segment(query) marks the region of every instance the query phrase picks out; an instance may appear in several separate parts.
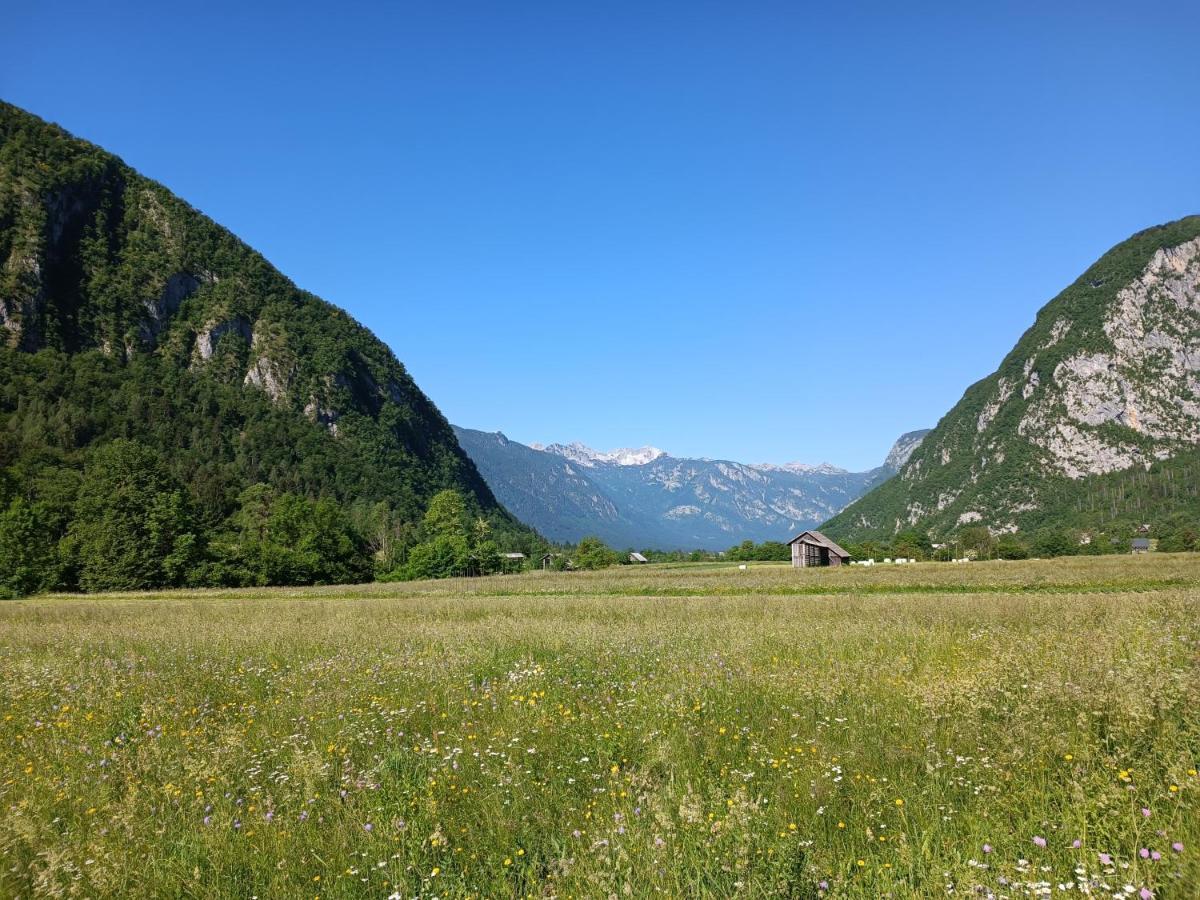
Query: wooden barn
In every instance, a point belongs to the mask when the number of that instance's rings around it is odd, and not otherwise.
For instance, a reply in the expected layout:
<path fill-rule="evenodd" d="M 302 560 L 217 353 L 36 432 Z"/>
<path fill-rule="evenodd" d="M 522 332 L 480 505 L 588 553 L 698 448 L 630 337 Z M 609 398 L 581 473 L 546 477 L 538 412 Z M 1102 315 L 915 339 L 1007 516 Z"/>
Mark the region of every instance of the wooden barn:
<path fill-rule="evenodd" d="M 818 531 L 810 530 L 798 535 L 790 541 L 792 567 L 839 566 L 850 562 L 850 555 L 841 547 Z"/>

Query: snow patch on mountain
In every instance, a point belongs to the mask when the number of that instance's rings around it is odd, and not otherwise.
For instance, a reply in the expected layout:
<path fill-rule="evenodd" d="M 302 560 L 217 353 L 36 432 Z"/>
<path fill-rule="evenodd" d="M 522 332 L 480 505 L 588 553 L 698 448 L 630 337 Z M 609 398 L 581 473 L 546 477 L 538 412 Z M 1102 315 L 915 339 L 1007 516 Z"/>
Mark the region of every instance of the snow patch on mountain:
<path fill-rule="evenodd" d="M 580 442 L 573 442 L 568 444 L 553 443 L 548 445 L 535 443 L 530 445 L 531 448 L 565 457 L 583 466 L 592 467 L 598 464 L 607 464 L 623 466 L 641 466 L 667 455 L 663 450 L 650 446 L 638 448 L 619 448 L 606 452 L 598 451 Z"/>

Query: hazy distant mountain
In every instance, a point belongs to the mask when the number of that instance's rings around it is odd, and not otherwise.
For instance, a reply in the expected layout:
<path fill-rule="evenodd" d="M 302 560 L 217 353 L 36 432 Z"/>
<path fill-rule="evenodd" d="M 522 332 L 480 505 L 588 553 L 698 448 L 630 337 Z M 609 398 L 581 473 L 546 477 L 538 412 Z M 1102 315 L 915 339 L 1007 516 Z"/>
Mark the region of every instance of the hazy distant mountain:
<path fill-rule="evenodd" d="M 1040 310 L 1034 322 L 993 374 L 971 386 L 901 468 L 901 474 L 859 500 L 824 526 L 841 539 L 885 538 L 911 526 L 943 536 L 963 526 L 987 526 L 994 532 L 1069 527 L 1096 530 L 1160 523 L 1175 515 L 1194 519 L 1200 507 L 1195 486 L 1200 464 L 1200 216 L 1192 216 L 1136 234 L 1111 249 L 1073 283 Z"/>
<path fill-rule="evenodd" d="M 750 464 L 721 460 L 677 458 L 655 447 L 600 452 L 579 443 L 526 446 L 499 434 L 455 427 L 456 436 L 493 491 L 510 512 L 551 539 L 570 542 L 593 533 L 614 546 L 724 549 L 743 540 L 779 540 L 824 521 L 875 485 L 889 478 L 919 443 L 923 431 L 903 435 L 887 458 L 890 462 L 866 472 L 851 472 L 826 464 Z"/>

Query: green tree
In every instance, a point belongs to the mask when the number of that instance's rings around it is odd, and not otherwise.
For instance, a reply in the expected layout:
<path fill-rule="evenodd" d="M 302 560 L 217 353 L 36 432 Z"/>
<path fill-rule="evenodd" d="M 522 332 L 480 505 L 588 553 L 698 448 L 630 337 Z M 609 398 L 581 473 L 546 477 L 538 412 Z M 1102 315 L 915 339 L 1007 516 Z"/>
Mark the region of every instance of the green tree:
<path fill-rule="evenodd" d="M 466 505 L 461 493 L 452 489 L 447 489 L 436 494 L 430 501 L 423 519 L 423 526 L 427 537 L 432 538 L 445 537 L 466 538 L 468 533 L 468 519 Z"/>
<path fill-rule="evenodd" d="M 584 537 L 580 541 L 573 559 L 577 568 L 584 569 L 598 569 L 615 565 L 619 560 L 618 554 L 607 546 L 597 537 Z"/>
<path fill-rule="evenodd" d="M 55 558 L 54 547 L 41 509 L 16 496 L 0 514 L 0 594 L 23 595 L 49 587 L 54 580 Z"/>
<path fill-rule="evenodd" d="M 994 555 L 997 541 L 988 528 L 981 525 L 965 527 L 958 534 L 959 546 L 963 552 L 974 551 L 977 559 L 988 559 Z"/>
<path fill-rule="evenodd" d="M 932 555 L 932 542 L 927 532 L 916 529 L 909 529 L 899 532 L 893 542 L 893 549 L 896 556 L 904 558 L 927 559 Z"/>
<path fill-rule="evenodd" d="M 78 562 L 80 586 L 86 591 L 144 589 L 182 584 L 183 575 L 198 558 L 200 548 L 191 523 L 186 495 L 170 478 L 154 451 L 130 440 L 119 439 L 95 450 L 82 478 L 67 547 Z"/>
<path fill-rule="evenodd" d="M 1045 529 L 1037 533 L 1032 543 L 1031 550 L 1035 556 L 1048 558 L 1078 554 L 1079 549 L 1078 539 L 1064 529 Z"/>
<path fill-rule="evenodd" d="M 230 560 L 242 570 L 242 579 L 250 583 L 268 585 L 298 585 L 320 583 L 342 583 L 370 580 L 374 571 L 367 546 L 339 505 L 330 499 L 312 500 L 286 492 L 277 492 L 262 484 L 251 486 L 241 494 L 238 513 L 233 517 L 239 533 Z"/>
<path fill-rule="evenodd" d="M 1027 559 L 1029 555 L 1029 550 L 1021 540 L 1012 534 L 1007 534 L 1000 537 L 996 543 L 995 552 L 998 559 L 1017 560 Z"/>
<path fill-rule="evenodd" d="M 461 536 L 443 535 L 417 545 L 412 548 L 402 574 L 408 579 L 445 578 L 467 575 L 471 565 L 470 551 L 466 541 Z"/>

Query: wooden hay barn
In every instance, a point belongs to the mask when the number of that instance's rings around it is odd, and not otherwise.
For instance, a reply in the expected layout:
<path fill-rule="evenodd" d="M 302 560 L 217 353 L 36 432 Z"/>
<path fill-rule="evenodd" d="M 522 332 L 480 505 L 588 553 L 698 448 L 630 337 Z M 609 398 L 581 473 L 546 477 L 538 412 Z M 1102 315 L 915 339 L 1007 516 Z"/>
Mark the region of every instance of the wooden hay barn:
<path fill-rule="evenodd" d="M 798 535 L 789 542 L 793 567 L 807 567 L 838 566 L 849 563 L 850 555 L 836 543 L 817 531 L 809 530 Z"/>

